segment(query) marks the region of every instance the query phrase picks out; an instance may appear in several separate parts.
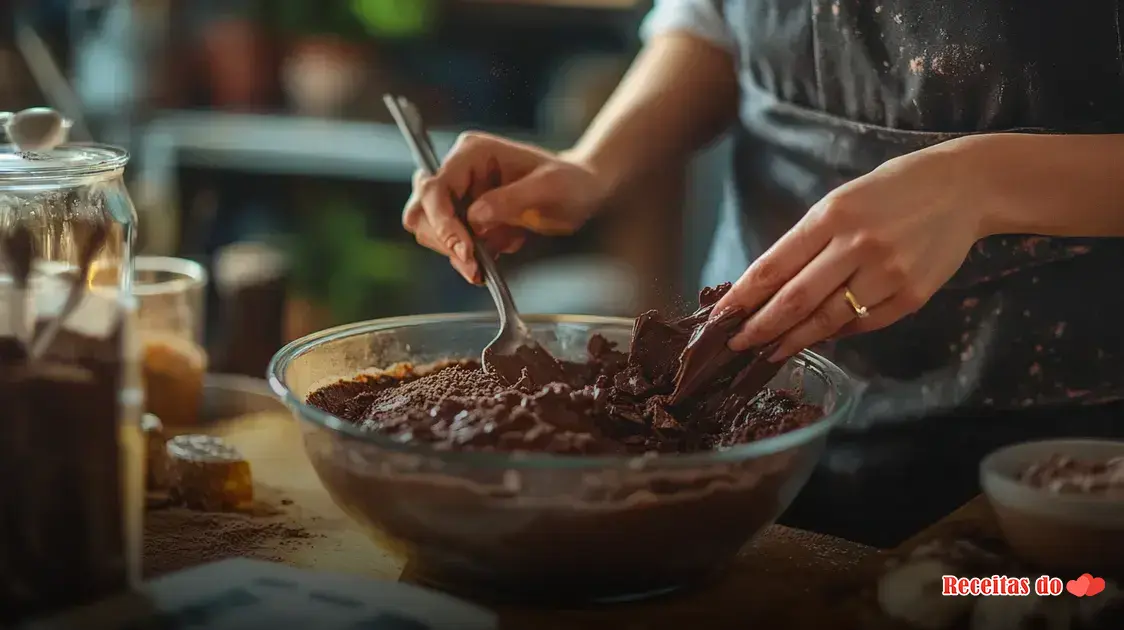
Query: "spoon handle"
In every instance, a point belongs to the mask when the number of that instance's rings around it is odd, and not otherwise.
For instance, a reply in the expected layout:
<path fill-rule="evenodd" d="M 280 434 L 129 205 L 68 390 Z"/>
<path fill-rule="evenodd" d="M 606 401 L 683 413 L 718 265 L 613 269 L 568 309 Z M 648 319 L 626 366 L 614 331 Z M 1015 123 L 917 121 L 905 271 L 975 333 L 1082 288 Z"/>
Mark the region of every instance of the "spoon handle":
<path fill-rule="evenodd" d="M 506 330 L 509 325 L 517 327 L 520 333 L 527 333 L 522 320 L 518 317 L 513 297 L 507 284 L 502 278 L 495 260 L 469 229 L 477 262 L 482 267 L 486 287 L 490 293 L 497 307 L 501 326 L 501 330 Z"/>
<path fill-rule="evenodd" d="M 434 176 L 439 169 L 440 164 L 427 133 L 418 123 L 418 115 L 415 108 L 409 115 L 405 106 L 409 106 L 409 102 L 388 94 L 384 96 L 384 103 L 390 112 L 408 145 L 418 167 L 429 176 Z"/>
<path fill-rule="evenodd" d="M 502 331 L 510 324 L 518 327 L 521 334 L 526 332 L 517 312 L 509 287 L 503 280 L 495 260 L 486 249 L 467 224 L 466 216 L 467 208 L 471 201 L 471 186 L 462 198 L 450 191 L 451 200 L 459 218 L 464 222 L 473 246 L 475 257 L 483 272 L 485 283 L 497 307 Z M 404 98 L 385 95 L 384 102 L 407 142 L 418 166 L 431 177 L 439 170 L 440 164 L 430 136 L 415 106 Z M 499 186 L 499 172 L 489 173 L 491 187 Z"/>

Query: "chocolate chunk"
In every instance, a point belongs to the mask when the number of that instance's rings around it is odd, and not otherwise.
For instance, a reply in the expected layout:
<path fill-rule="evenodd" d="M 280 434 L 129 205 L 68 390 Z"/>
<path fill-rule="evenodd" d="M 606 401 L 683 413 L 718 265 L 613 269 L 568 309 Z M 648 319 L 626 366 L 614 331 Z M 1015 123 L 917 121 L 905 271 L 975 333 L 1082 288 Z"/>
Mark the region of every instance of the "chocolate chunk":
<path fill-rule="evenodd" d="M 221 438 L 204 435 L 179 435 L 167 441 L 168 473 L 170 492 L 172 500 L 193 509 L 208 511 L 231 511 L 247 509 L 253 505 L 253 487 L 250 465 L 235 448 L 225 443 Z"/>
<path fill-rule="evenodd" d="M 565 379 L 565 371 L 560 361 L 540 346 L 530 346 L 524 345 L 517 348 L 513 354 L 499 354 L 489 349 L 484 354 L 485 367 L 488 371 L 493 372 L 502 383 L 513 385 L 523 382 L 532 387 L 545 385 Z"/>
<path fill-rule="evenodd" d="M 647 379 L 639 366 L 632 365 L 628 367 L 616 375 L 613 380 L 613 384 L 617 391 L 632 396 L 639 397 L 651 392 L 656 391 L 658 388 Z"/>
<path fill-rule="evenodd" d="M 630 355 L 627 364 L 639 367 L 646 379 L 654 383 L 662 385 L 669 384 L 678 367 L 679 359 L 689 339 L 688 331 L 661 320 L 657 311 L 650 311 L 637 318 L 634 327 Z"/>
<path fill-rule="evenodd" d="M 649 407 L 649 412 L 653 429 L 660 431 L 677 431 L 683 428 L 674 417 L 662 406 L 658 404 L 654 404 Z"/>
<path fill-rule="evenodd" d="M 713 287 L 704 287 L 700 292 L 699 299 L 700 307 L 705 308 L 713 307 L 732 287 L 732 283 L 727 282 Z"/>
<path fill-rule="evenodd" d="M 675 389 L 672 395 L 672 404 L 677 405 L 707 390 L 737 389 L 746 399 L 752 398 L 778 373 L 783 364 L 767 362 L 768 357 L 776 350 L 773 345 L 737 353 L 729 349 L 728 342 L 750 315 L 742 310 L 728 310 L 706 320 L 692 330 L 692 334 L 681 357 L 675 380 Z M 728 291 L 730 285 L 723 285 L 715 289 L 705 289 L 700 296 L 700 302 L 711 307 Z M 720 375 L 734 373 L 733 381 L 725 381 Z"/>

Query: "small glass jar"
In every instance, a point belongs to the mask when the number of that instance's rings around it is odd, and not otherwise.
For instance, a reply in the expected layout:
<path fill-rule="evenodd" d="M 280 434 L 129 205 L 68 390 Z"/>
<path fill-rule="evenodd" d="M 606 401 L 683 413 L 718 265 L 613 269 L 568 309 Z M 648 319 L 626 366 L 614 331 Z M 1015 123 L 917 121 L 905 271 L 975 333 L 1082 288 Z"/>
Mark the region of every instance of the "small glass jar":
<path fill-rule="evenodd" d="M 182 429 L 197 425 L 208 358 L 204 345 L 205 296 L 208 280 L 207 272 L 200 264 L 190 260 L 169 257 L 141 256 L 135 259 L 134 293 L 138 304 L 138 330 L 144 349 L 142 368 L 145 389 L 146 411 L 158 417 L 165 427 Z"/>
<path fill-rule="evenodd" d="M 140 577 L 145 455 L 139 417 L 143 400 L 139 368 L 140 346 L 136 333 L 131 257 L 137 216 L 122 179 L 128 153 L 118 148 L 96 145 L 64 145 L 35 154 L 0 145 L 0 410 L 0 505 L 5 523 L 0 532 L 5 557 L 0 568 L 0 627 L 84 604 L 130 589 Z M 92 269 L 102 266 L 119 270 L 106 283 L 94 287 Z"/>

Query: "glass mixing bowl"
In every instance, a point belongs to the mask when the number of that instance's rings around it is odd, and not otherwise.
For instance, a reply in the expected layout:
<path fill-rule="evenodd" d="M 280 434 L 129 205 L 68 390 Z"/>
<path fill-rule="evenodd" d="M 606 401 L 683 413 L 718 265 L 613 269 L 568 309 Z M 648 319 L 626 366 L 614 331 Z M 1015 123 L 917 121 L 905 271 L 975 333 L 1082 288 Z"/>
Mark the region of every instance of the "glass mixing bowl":
<path fill-rule="evenodd" d="M 302 423 L 305 449 L 323 484 L 336 503 L 383 546 L 405 557 L 410 578 L 440 589 L 471 596 L 563 601 L 568 603 L 618 601 L 652 596 L 699 583 L 729 564 L 743 546 L 784 511 L 807 480 L 823 450 L 829 430 L 851 412 L 856 396 L 851 380 L 837 367 L 814 353 L 804 352 L 786 364 L 770 385 L 797 389 L 806 401 L 822 405 L 827 413 L 821 421 L 796 431 L 720 451 L 652 456 L 569 456 L 523 453 L 448 452 L 399 442 L 371 433 L 304 403 L 308 394 L 333 381 L 399 362 L 425 363 L 446 358 L 476 357 L 498 328 L 494 313 L 399 317 L 358 323 L 319 332 L 290 343 L 277 353 L 268 368 L 269 384 Z M 587 339 L 598 333 L 627 349 L 633 325 L 630 319 L 556 315 L 525 317 L 537 338 L 560 358 L 585 360 Z"/>

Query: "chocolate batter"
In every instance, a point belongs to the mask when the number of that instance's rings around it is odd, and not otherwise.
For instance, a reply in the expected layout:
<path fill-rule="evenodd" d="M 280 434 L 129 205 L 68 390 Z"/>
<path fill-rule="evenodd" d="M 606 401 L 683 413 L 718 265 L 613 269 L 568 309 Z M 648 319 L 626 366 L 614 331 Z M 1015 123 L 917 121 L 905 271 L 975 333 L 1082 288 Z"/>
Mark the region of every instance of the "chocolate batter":
<path fill-rule="evenodd" d="M 782 366 L 764 360 L 771 349 L 742 353 L 730 352 L 725 344 L 747 315 L 735 310 L 712 317 L 713 306 L 731 285 L 727 284 L 701 292 L 699 310 L 679 319 L 667 320 L 653 310 L 636 319 L 630 351 L 624 354 L 603 337 L 594 336 L 588 344 L 589 359 L 583 363 L 560 361 L 548 355 L 494 357 L 503 361 L 493 373 L 485 373 L 477 361 L 461 361 L 425 367 L 399 366 L 397 373 L 360 377 L 326 386 L 310 394 L 308 403 L 360 426 L 408 442 L 424 442 L 443 449 L 490 451 L 537 451 L 564 454 L 623 454 L 692 452 L 745 443 L 805 426 L 823 416 L 823 408 L 802 402 L 797 393 L 764 387 Z"/>

